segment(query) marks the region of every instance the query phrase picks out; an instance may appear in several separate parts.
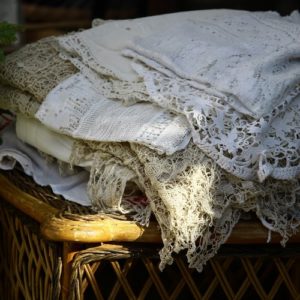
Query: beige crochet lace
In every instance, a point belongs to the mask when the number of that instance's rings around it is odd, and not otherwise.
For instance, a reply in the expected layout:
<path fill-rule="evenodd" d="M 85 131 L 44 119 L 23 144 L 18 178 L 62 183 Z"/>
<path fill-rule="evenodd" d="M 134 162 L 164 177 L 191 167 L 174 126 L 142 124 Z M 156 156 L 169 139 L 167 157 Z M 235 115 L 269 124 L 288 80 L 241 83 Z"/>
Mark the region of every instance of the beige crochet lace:
<path fill-rule="evenodd" d="M 221 170 L 218 166 L 194 145 L 190 144 L 186 150 L 178 152 L 170 156 L 160 155 L 146 147 L 134 144 L 110 143 L 86 143 L 78 142 L 74 150 L 73 163 L 92 157 L 95 162 L 91 174 L 89 185 L 89 193 L 94 206 L 108 212 L 112 210 L 131 213 L 134 219 L 144 224 L 148 223 L 150 215 L 149 207 L 143 208 L 122 202 L 122 196 L 129 181 L 144 191 L 150 201 L 150 207 L 160 225 L 164 246 L 160 252 L 161 262 L 161 269 L 173 262 L 172 255 L 186 249 L 189 266 L 201 271 L 208 259 L 215 255 L 219 248 L 225 241 L 238 221 L 242 211 L 254 211 L 265 226 L 271 230 L 278 232 L 283 236 L 283 244 L 299 225 L 300 217 L 297 207 L 300 201 L 300 194 L 299 181 L 280 182 L 269 179 L 263 184 L 238 179 Z"/>
<path fill-rule="evenodd" d="M 0 82 L 8 84 L 22 91 L 28 92 L 35 97 L 37 101 L 42 102 L 51 89 L 52 89 L 60 82 L 76 72 L 76 68 L 72 64 L 61 59 L 54 47 L 55 42 L 53 38 L 46 38 L 35 43 L 29 44 L 17 51 L 7 56 L 5 61 L 6 62 L 0 65 Z"/>
<path fill-rule="evenodd" d="M 8 110 L 16 114 L 20 113 L 26 115 L 24 116 L 32 117 L 37 111 L 40 105 L 40 103 L 31 95 L 29 93 L 23 92 L 19 89 L 4 85 L 0 83 L 0 108 L 6 110 Z"/>

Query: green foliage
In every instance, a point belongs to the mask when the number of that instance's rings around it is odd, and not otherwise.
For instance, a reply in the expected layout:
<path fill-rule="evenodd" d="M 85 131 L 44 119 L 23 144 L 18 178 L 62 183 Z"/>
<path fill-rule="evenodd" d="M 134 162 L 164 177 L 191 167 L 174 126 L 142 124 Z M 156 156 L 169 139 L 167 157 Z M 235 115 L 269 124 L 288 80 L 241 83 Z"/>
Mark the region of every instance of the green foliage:
<path fill-rule="evenodd" d="M 0 62 L 4 60 L 4 51 L 2 48 L 11 44 L 16 41 L 16 34 L 17 32 L 22 30 L 22 27 L 18 25 L 12 24 L 5 22 L 0 22 Z"/>

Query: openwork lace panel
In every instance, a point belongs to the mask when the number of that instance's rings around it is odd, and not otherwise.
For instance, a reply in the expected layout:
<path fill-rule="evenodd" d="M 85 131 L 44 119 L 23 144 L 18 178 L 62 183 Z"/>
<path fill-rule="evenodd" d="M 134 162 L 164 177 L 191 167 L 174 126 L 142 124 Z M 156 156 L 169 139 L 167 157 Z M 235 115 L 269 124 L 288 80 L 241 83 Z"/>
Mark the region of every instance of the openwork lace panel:
<path fill-rule="evenodd" d="M 262 181 L 269 176 L 280 179 L 291 179 L 297 177 L 300 172 L 300 99 L 299 95 L 300 85 L 284 98 L 282 103 L 258 119 L 252 118 L 235 110 L 221 97 L 214 96 L 195 87 L 193 83 L 182 79 L 169 72 L 165 74 L 139 64 L 134 64 L 136 71 L 144 78 L 151 100 L 161 106 L 177 113 L 185 115 L 192 126 L 194 142 L 210 157 L 214 159 L 221 167 L 237 176 L 248 180 L 258 178 Z"/>

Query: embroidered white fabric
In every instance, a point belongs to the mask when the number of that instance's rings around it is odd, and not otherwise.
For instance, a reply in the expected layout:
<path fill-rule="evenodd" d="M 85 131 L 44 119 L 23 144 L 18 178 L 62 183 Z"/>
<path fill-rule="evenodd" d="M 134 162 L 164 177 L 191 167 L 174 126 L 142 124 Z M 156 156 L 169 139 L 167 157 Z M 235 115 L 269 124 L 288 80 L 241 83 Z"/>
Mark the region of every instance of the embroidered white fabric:
<path fill-rule="evenodd" d="M 122 81 L 129 82 L 137 81 L 138 77 L 131 68 L 129 59 L 121 55 L 121 51 L 125 48 L 129 41 L 138 36 L 146 36 L 154 32 L 158 32 L 166 29 L 177 20 L 189 18 L 190 15 L 197 15 L 196 11 L 185 13 L 169 14 L 162 16 L 155 16 L 130 20 L 111 21 L 103 23 L 93 28 L 57 38 L 59 46 L 58 51 L 65 50 L 64 54 L 68 54 L 69 58 L 80 58 L 81 62 L 97 73 L 103 75 L 118 79 Z"/>
<path fill-rule="evenodd" d="M 133 142 L 143 144 L 162 153 L 166 153 L 170 154 L 185 148 L 189 142 L 191 137 L 191 132 L 190 127 L 186 119 L 183 115 L 177 115 L 167 110 L 145 102 L 133 104 L 129 106 L 125 106 L 119 101 L 105 98 L 98 90 L 93 83 L 80 73 L 77 73 L 56 86 L 47 96 L 45 100 L 41 105 L 35 116 L 45 125 L 53 130 L 79 139 L 96 141 Z"/>
<path fill-rule="evenodd" d="M 83 64 L 100 74 L 119 79 L 126 82 L 136 82 L 138 78 L 130 66 L 130 60 L 120 55 L 123 49 L 127 46 L 144 55 L 160 62 L 187 78 L 193 79 L 202 84 L 202 88 L 207 89 L 210 85 L 216 94 L 221 94 L 229 102 L 238 108 L 247 109 L 249 114 L 259 116 L 280 102 L 283 95 L 299 81 L 299 71 L 297 60 L 299 53 L 297 42 L 300 25 L 296 20 L 295 13 L 289 17 L 283 18 L 274 12 L 259 12 L 255 13 L 233 10 L 203 10 L 150 17 L 138 19 L 107 22 L 88 30 L 57 38 L 60 49 L 69 54 L 70 59 L 79 57 Z"/>

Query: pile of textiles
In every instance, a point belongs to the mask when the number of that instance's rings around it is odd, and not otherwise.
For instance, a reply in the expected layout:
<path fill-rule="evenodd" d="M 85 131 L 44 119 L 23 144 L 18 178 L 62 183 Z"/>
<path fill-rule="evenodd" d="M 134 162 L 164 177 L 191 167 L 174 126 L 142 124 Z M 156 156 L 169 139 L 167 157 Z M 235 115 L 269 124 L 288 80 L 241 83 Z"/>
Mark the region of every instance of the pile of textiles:
<path fill-rule="evenodd" d="M 18 138 L 42 152 L 44 156 L 57 159 L 66 176 L 72 176 L 67 166 L 74 166 L 75 175 L 84 171 L 88 200 L 95 210 L 107 213 L 123 213 L 147 227 L 151 213 L 155 216 L 161 229 L 163 247 L 160 252 L 161 268 L 171 263 L 173 254 L 185 249 L 189 265 L 200 270 L 226 240 L 243 213 L 254 212 L 268 230 L 281 233 L 283 245 L 297 229 L 300 223 L 300 42 L 300 15 L 296 12 L 283 18 L 274 12 L 254 12 L 223 10 L 203 10 L 130 20 L 110 21 L 95 20 L 91 29 L 73 33 L 64 36 L 47 38 L 26 46 L 8 56 L 0 69 L 0 107 L 16 114 L 16 133 Z M 139 196 L 142 192 L 148 200 Z"/>

